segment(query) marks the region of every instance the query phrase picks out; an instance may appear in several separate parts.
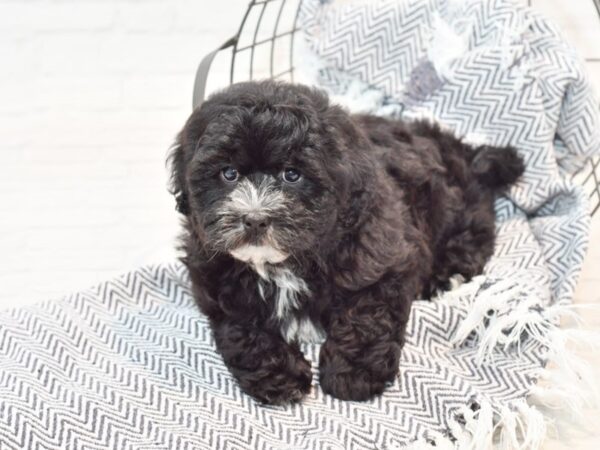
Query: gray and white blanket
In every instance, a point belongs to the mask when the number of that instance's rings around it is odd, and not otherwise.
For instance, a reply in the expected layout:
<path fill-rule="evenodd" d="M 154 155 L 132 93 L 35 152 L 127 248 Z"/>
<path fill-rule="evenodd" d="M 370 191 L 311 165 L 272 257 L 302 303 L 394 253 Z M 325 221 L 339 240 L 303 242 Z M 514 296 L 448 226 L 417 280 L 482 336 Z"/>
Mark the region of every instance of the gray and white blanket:
<path fill-rule="evenodd" d="M 303 403 L 285 407 L 264 407 L 242 393 L 216 352 L 207 321 L 193 304 L 185 270 L 177 263 L 146 267 L 67 298 L 0 313 L 0 449 L 286 449 L 355 449 L 428 448 L 490 448 L 493 439 L 504 448 L 537 448 L 544 436 L 544 418 L 532 400 L 547 406 L 568 405 L 576 407 L 586 399 L 578 385 L 587 378 L 585 368 L 563 350 L 568 336 L 557 325 L 560 314 L 568 310 L 587 245 L 589 218 L 585 195 L 569 176 L 600 148 L 598 108 L 578 57 L 553 26 L 538 15 L 507 0 L 377 0 L 331 1 L 305 0 L 300 13 L 318 83 L 352 108 L 409 118 L 431 117 L 471 141 L 516 146 L 528 164 L 524 179 L 497 203 L 498 242 L 495 254 L 481 276 L 432 301 L 415 301 L 398 378 L 382 397 L 363 403 L 339 401 L 322 393 L 315 378 L 313 391 Z M 304 347 L 310 360 L 317 361 L 318 346 Z M 542 388 L 539 378 L 551 381 Z"/>

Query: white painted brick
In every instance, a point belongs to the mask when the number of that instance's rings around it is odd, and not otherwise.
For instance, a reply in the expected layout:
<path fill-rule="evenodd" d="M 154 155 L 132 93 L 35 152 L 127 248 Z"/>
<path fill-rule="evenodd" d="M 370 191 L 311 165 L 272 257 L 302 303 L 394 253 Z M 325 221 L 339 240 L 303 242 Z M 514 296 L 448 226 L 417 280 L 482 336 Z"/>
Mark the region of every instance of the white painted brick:
<path fill-rule="evenodd" d="M 129 144 L 121 142 L 113 145 L 93 145 L 88 142 L 77 145 L 77 143 L 70 143 L 70 145 L 50 145 L 47 152 L 40 152 L 39 148 L 31 146 L 23 147 L 12 147 L 11 149 L 21 150 L 14 156 L 13 161 L 19 162 L 25 159 L 33 163 L 43 164 L 50 161 L 65 161 L 83 163 L 100 158 L 106 161 L 110 161 L 130 163 L 140 163 L 149 161 L 154 163 L 161 164 L 166 158 L 168 146 L 171 142 L 171 134 L 166 132 L 162 141 L 154 144 Z"/>
<path fill-rule="evenodd" d="M 200 50 L 203 46 L 203 39 L 193 34 L 183 35 L 162 35 L 128 34 L 112 49 L 120 54 L 119 63 L 114 68 L 118 70 L 123 70 L 134 73 L 173 74 L 173 73 L 187 75 L 194 72 L 202 54 Z"/>
<path fill-rule="evenodd" d="M 131 32 L 164 33 L 168 31 L 172 31 L 175 20 L 175 16 L 177 11 L 176 6 L 179 2 L 173 1 L 147 1 L 140 2 L 121 2 L 119 5 L 118 15 L 116 27 L 130 33 Z"/>
<path fill-rule="evenodd" d="M 80 227 L 46 228 L 37 230 L 29 236 L 25 251 L 31 253 L 35 253 L 47 248 L 54 248 L 56 252 L 66 257 L 72 254 L 76 256 L 78 248 L 91 250 L 95 249 L 98 254 L 103 253 L 108 249 L 115 247 L 123 247 L 128 245 L 129 241 L 129 235 L 132 231 L 129 226 L 122 227 L 97 225 L 90 227 Z M 44 260 L 35 262 L 38 264 L 45 264 Z"/>
<path fill-rule="evenodd" d="M 57 74 L 52 76 L 41 76 L 36 78 L 28 95 L 36 108 L 63 110 L 66 108 L 77 111 L 94 111 L 117 110 L 122 106 L 123 92 L 123 79 L 119 76 L 107 74 L 103 76 L 94 75 L 71 77 Z"/>
<path fill-rule="evenodd" d="M 153 149 L 160 152 L 166 151 L 172 144 L 177 134 L 185 123 L 191 111 L 191 106 L 190 109 L 154 109 L 150 108 L 138 111 L 123 111 L 119 116 L 119 129 L 123 142 L 133 145 L 137 145 L 146 144 L 149 149 Z"/>
<path fill-rule="evenodd" d="M 2 155 L 2 164 L 6 164 L 8 165 L 22 163 L 25 158 L 25 148 L 21 145 L 7 145 L 3 142 L 0 146 L 0 151 Z M 0 122 L 3 120 L 0 116 Z M 2 172 L 0 169 L 0 175 Z"/>
<path fill-rule="evenodd" d="M 128 175 L 130 171 L 126 164 L 116 164 L 112 161 L 97 160 L 83 163 L 71 163 L 67 161 L 57 161 L 44 164 L 26 164 L 3 165 L 0 183 L 0 188 L 7 191 L 11 190 L 22 191 L 28 189 L 30 184 L 34 190 L 71 189 L 75 190 L 96 189 L 108 188 L 112 185 L 122 182 Z M 31 199 L 35 201 L 35 195 L 33 191 Z"/>
<path fill-rule="evenodd" d="M 194 35 L 146 34 L 125 34 L 100 32 L 96 33 L 55 34 L 38 37 L 40 49 L 41 70 L 43 74 L 62 74 L 70 76 L 84 74 L 120 73 L 132 76 L 147 74 L 179 74 L 186 75 L 193 74 L 201 58 L 204 54 L 203 49 L 206 40 Z M 217 45 L 218 40 L 213 38 L 212 42 Z"/>
<path fill-rule="evenodd" d="M 0 225 L 15 228 L 28 230 L 47 226 L 37 221 L 35 208 L 31 208 L 30 204 L 48 211 L 54 208 L 57 216 L 63 216 L 68 208 L 74 211 L 72 215 L 90 213 L 93 217 L 97 214 L 101 216 L 112 215 L 119 217 L 131 217 L 133 211 L 145 211 L 145 217 L 135 222 L 139 224 L 146 223 L 164 224 L 176 218 L 174 198 L 167 192 L 166 175 L 156 180 L 155 186 L 151 189 L 133 185 L 133 181 L 128 184 L 121 181 L 117 183 L 109 182 L 78 182 L 75 187 L 64 184 L 55 185 L 49 176 L 33 188 L 8 191 L 3 189 L 0 205 Z M 47 219 L 53 224 L 66 222 L 62 217 Z M 80 222 L 86 222 L 87 218 L 81 218 Z M 13 238 L 0 235 L 10 241 Z M 128 224 L 124 219 L 121 224 Z"/>
<path fill-rule="evenodd" d="M 35 104 L 36 99 L 32 91 L 33 80 L 26 80 L 16 81 L 17 77 L 14 77 L 13 80 L 0 80 L 0 122 L 5 117 L 10 117 L 15 115 L 21 115 L 31 111 Z M 4 128 L 0 123 L 0 129 Z"/>
<path fill-rule="evenodd" d="M 22 1 L 6 1 L 0 2 L 0 31 L 9 30 L 28 30 L 32 32 L 57 31 L 81 31 L 90 32 L 109 29 L 114 24 L 117 10 L 117 3 L 113 1 L 88 1 L 68 2 Z"/>
<path fill-rule="evenodd" d="M 28 123 L 28 116 L 21 112 L 14 113 L 12 112 L 8 112 L 4 113 L 0 112 L 0 149 L 15 148 L 23 148 L 29 141 L 31 127 L 31 123 Z"/>
<path fill-rule="evenodd" d="M 87 145 L 93 148 L 103 146 L 129 144 L 151 144 L 155 148 L 162 148 L 166 150 L 172 143 L 175 136 L 187 118 L 188 113 L 177 110 L 159 110 L 149 109 L 137 111 L 120 110 L 116 111 L 74 111 L 67 108 L 57 110 L 51 110 L 38 113 L 32 116 L 29 121 L 35 129 L 35 133 L 31 133 L 28 137 L 29 144 L 34 148 L 45 149 L 65 146 L 80 147 L 84 152 Z"/>
<path fill-rule="evenodd" d="M 98 33 L 90 33 L 81 32 L 77 33 L 36 35 L 36 42 L 40 49 L 40 70 L 43 75 L 49 74 L 68 77 L 78 76 L 82 74 L 103 74 L 110 68 L 112 72 L 125 65 L 119 61 L 124 55 L 119 52 L 120 44 L 120 38 L 113 33 L 102 32 Z"/>
<path fill-rule="evenodd" d="M 0 40 L 0 59 L 1 63 L 0 78 L 0 83 L 5 84 L 9 84 L 14 87 L 25 81 L 31 79 L 39 69 L 39 61 L 37 49 L 32 40 L 28 38 L 19 38 L 9 37 Z M 0 32 L 1 37 L 3 32 Z"/>
<path fill-rule="evenodd" d="M 175 29 L 181 31 L 192 32 L 196 33 L 208 31 L 215 32 L 221 35 L 223 42 L 230 37 L 234 36 L 237 31 L 249 3 L 249 0 L 222 0 L 220 7 L 209 7 L 205 2 L 194 0 L 180 0 L 174 3 L 176 14 Z"/>
<path fill-rule="evenodd" d="M 30 270 L 15 271 L 11 276 L 3 275 L 0 271 L 0 284 L 2 288 L 0 295 L 0 309 L 16 306 L 22 306 L 49 299 L 57 299 L 81 289 L 85 289 L 97 284 L 102 280 L 115 276 L 118 272 L 114 270 L 86 270 L 75 266 L 65 270 L 53 270 L 50 266 L 39 272 L 46 275 L 34 277 Z"/>
<path fill-rule="evenodd" d="M 146 73 L 136 77 L 131 77 L 124 79 L 124 104 L 137 109 L 173 108 L 179 110 L 184 110 L 189 106 L 191 94 L 193 89 L 193 73 L 178 75 L 157 75 L 150 73 Z"/>

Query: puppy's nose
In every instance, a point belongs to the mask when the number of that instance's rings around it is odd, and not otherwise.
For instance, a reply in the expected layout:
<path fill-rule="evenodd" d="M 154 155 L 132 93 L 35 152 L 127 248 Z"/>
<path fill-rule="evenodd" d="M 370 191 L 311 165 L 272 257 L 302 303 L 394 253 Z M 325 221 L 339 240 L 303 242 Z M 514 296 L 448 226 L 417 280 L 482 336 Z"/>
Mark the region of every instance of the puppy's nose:
<path fill-rule="evenodd" d="M 242 220 L 244 227 L 247 231 L 256 232 L 265 231 L 269 224 L 269 220 L 266 216 L 250 215 L 245 215 Z"/>

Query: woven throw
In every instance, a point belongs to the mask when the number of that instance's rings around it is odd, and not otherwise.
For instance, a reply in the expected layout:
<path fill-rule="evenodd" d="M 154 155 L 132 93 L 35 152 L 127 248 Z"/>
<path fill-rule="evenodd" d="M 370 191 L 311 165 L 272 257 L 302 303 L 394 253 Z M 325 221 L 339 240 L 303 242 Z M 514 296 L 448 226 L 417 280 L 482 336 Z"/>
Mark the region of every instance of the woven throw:
<path fill-rule="evenodd" d="M 322 393 L 314 366 L 313 392 L 300 404 L 282 407 L 262 406 L 242 392 L 217 354 L 208 323 L 193 302 L 185 269 L 178 263 L 148 266 L 63 299 L 0 312 L 0 449 L 323 449 L 468 448 L 538 448 L 544 436 L 543 408 L 557 403 L 577 407 L 591 395 L 580 383 L 590 381 L 584 366 L 565 351 L 566 335 L 557 325 L 561 314 L 568 312 L 587 245 L 589 222 L 586 197 L 570 177 L 600 146 L 598 110 L 578 57 L 553 26 L 537 15 L 506 0 L 486 1 L 383 0 L 325 2 L 304 0 L 300 13 L 316 82 L 352 109 L 410 119 L 427 116 L 472 142 L 516 146 L 528 165 L 523 180 L 496 203 L 498 240 L 495 254 L 482 275 L 430 301 L 415 301 L 398 377 L 382 396 L 367 402 L 343 402 Z M 307 358 L 317 362 L 319 346 L 303 346 Z M 540 378 L 549 379 L 553 384 L 542 388 Z"/>

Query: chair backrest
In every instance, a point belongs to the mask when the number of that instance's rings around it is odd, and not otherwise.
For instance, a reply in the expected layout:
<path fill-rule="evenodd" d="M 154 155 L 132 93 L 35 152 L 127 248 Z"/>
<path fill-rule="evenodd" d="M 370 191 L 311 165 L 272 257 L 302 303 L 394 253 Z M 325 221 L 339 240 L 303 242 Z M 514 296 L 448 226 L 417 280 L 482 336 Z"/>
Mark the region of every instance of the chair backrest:
<path fill-rule="evenodd" d="M 298 24 L 298 17 L 303 0 L 252 0 L 249 5 L 238 31 L 235 42 L 232 46 L 232 53 L 230 71 L 230 83 L 261 78 L 272 78 L 293 81 L 294 71 L 294 49 Z"/>

